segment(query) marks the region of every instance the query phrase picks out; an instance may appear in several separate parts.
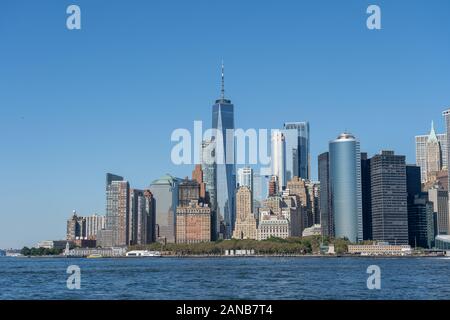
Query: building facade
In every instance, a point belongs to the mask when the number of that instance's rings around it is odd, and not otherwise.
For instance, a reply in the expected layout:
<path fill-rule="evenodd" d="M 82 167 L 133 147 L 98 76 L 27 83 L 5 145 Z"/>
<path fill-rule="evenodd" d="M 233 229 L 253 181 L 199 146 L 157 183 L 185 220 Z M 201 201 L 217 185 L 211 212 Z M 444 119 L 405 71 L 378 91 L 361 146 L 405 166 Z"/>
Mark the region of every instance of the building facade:
<path fill-rule="evenodd" d="M 194 243 L 207 242 L 211 241 L 211 209 L 207 206 L 200 204 L 196 200 L 192 200 L 188 206 L 178 206 L 176 210 L 176 243 Z"/>
<path fill-rule="evenodd" d="M 318 156 L 318 174 L 320 185 L 319 208 L 320 206 L 320 222 L 323 236 L 334 237 L 334 224 L 331 207 L 331 194 L 330 187 L 329 164 L 329 152 L 325 152 Z"/>
<path fill-rule="evenodd" d="M 271 165 L 272 175 L 278 177 L 278 192 L 282 192 L 283 189 L 286 185 L 286 151 L 285 138 L 283 133 L 279 130 L 272 130 L 271 144 L 272 147 L 271 152 Z"/>
<path fill-rule="evenodd" d="M 393 151 L 383 151 L 371 158 L 370 166 L 371 180 L 372 225 L 372 230 L 373 240 L 388 242 L 391 244 L 408 244 L 408 224 L 406 172 L 405 156 L 399 155 L 395 155 Z"/>
<path fill-rule="evenodd" d="M 310 128 L 308 122 L 284 122 L 282 133 L 285 135 L 286 153 L 286 181 L 290 180 L 295 176 L 308 180 L 310 179 Z"/>
<path fill-rule="evenodd" d="M 153 181 L 149 188 L 153 196 L 155 207 L 155 236 L 156 241 L 164 243 L 175 243 L 176 221 L 176 210 L 178 202 L 178 187 L 180 179 L 170 175 L 166 175 L 154 181 Z"/>
<path fill-rule="evenodd" d="M 436 231 L 437 235 L 450 235 L 450 217 L 448 207 L 448 192 L 442 188 L 435 186 L 437 187 L 433 187 L 427 191 L 429 200 L 433 205 L 433 210 L 436 214 Z"/>
<path fill-rule="evenodd" d="M 129 231 L 128 227 L 129 211 L 129 203 L 130 187 L 128 182 L 124 181 L 122 177 L 108 173 L 106 180 L 106 228 L 112 231 L 112 238 L 113 246 L 126 246 L 129 242 Z"/>
<path fill-rule="evenodd" d="M 416 151 L 416 165 L 421 168 L 421 182 L 424 183 L 429 180 L 432 173 L 448 167 L 447 154 L 447 134 L 436 134 L 433 123 L 430 133 L 427 135 L 419 135 L 415 137 Z"/>
<path fill-rule="evenodd" d="M 336 238 L 348 238 L 350 241 L 355 242 L 363 239 L 362 212 L 361 173 L 360 147 L 359 142 L 352 134 L 344 133 L 334 140 L 329 143 L 329 151 L 331 206 L 334 224 L 334 232 Z"/>
<path fill-rule="evenodd" d="M 235 228 L 233 234 L 233 238 L 238 239 L 257 239 L 257 221 L 253 212 L 252 211 L 253 198 L 251 189 L 247 186 L 242 186 L 237 190 L 236 197 L 236 219 Z"/>
<path fill-rule="evenodd" d="M 224 69 L 222 64 L 222 84 L 221 97 L 215 103 L 212 108 L 212 127 L 215 131 L 214 135 L 216 142 L 215 158 L 216 160 L 216 171 L 217 205 L 216 209 L 217 213 L 217 219 L 222 222 L 223 228 L 222 232 L 218 232 L 225 238 L 231 238 L 233 228 L 235 219 L 235 205 L 234 200 L 236 181 L 235 163 L 234 152 L 235 142 L 234 133 L 234 106 L 229 99 L 225 99 L 224 78 Z"/>

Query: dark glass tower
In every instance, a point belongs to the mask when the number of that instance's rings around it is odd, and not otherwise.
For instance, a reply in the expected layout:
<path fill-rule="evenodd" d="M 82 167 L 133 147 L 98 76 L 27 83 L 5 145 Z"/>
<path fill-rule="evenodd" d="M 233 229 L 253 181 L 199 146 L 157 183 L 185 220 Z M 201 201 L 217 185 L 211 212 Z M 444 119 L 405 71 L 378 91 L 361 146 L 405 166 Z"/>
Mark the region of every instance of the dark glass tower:
<path fill-rule="evenodd" d="M 232 234 L 235 219 L 234 206 L 235 179 L 234 142 L 234 106 L 231 101 L 225 98 L 224 81 L 224 68 L 222 63 L 222 81 L 221 96 L 212 107 L 212 128 L 216 130 L 214 134 L 216 143 L 216 184 L 217 200 L 216 214 L 219 223 L 222 222 L 218 237 L 230 238 Z"/>

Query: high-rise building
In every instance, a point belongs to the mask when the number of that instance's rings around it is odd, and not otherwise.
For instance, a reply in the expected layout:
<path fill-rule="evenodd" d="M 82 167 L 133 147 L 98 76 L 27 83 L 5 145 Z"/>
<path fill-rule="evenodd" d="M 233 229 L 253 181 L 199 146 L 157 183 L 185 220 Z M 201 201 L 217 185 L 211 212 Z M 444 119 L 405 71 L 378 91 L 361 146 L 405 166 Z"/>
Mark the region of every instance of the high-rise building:
<path fill-rule="evenodd" d="M 215 151 L 216 145 L 214 137 L 213 138 L 202 141 L 201 152 L 201 165 L 203 172 L 203 180 L 205 184 L 206 195 L 210 207 L 212 212 L 212 223 L 211 227 L 212 237 L 213 240 L 220 238 L 220 228 L 221 222 L 217 215 L 217 194 L 216 171 L 216 166 Z"/>
<path fill-rule="evenodd" d="M 416 151 L 416 165 L 421 168 L 421 182 L 424 183 L 430 179 L 430 175 L 448 167 L 447 154 L 447 138 L 446 134 L 436 134 L 433 122 L 431 128 L 429 135 L 419 135 L 415 137 Z"/>
<path fill-rule="evenodd" d="M 352 134 L 344 133 L 334 140 L 329 143 L 329 174 L 332 205 L 332 212 L 334 223 L 335 238 L 347 238 L 353 242 L 363 240 L 362 209 L 361 176 L 360 144 Z"/>
<path fill-rule="evenodd" d="M 282 192 L 283 189 L 286 185 L 286 147 L 284 134 L 279 130 L 272 130 L 272 136 L 271 140 L 272 144 L 271 163 L 272 175 L 277 176 L 278 178 L 278 192 Z"/>
<path fill-rule="evenodd" d="M 75 210 L 74 210 L 71 218 L 67 220 L 67 226 L 66 239 L 70 241 L 73 241 L 77 239 L 84 239 L 86 236 L 86 220 L 84 217 L 78 216 Z"/>
<path fill-rule="evenodd" d="M 257 222 L 255 217 L 252 211 L 252 206 L 253 202 L 252 191 L 249 186 L 242 186 L 238 188 L 236 195 L 236 219 L 235 228 L 233 234 L 233 238 L 238 239 L 257 239 Z"/>
<path fill-rule="evenodd" d="M 106 222 L 105 216 L 101 215 L 99 215 L 93 214 L 95 215 L 85 217 L 86 221 L 86 238 L 89 240 L 96 240 L 98 231 L 102 230 L 106 227 L 105 220 Z"/>
<path fill-rule="evenodd" d="M 197 164 L 192 172 L 192 179 L 196 181 L 199 184 L 200 188 L 200 202 L 207 203 L 209 203 L 209 200 L 206 195 L 206 184 L 204 181 L 203 174 L 204 176 L 203 170 L 201 164 Z"/>
<path fill-rule="evenodd" d="M 291 180 L 287 182 L 287 189 L 291 195 L 297 195 L 299 204 L 303 208 L 303 212 L 306 213 L 302 215 L 302 224 L 305 228 L 309 227 L 310 223 L 313 224 L 311 199 L 306 181 L 296 176 L 294 176 Z"/>
<path fill-rule="evenodd" d="M 129 242 L 128 224 L 129 214 L 129 191 L 130 187 L 128 182 L 124 181 L 122 177 L 108 173 L 106 181 L 106 228 L 112 231 L 112 240 L 113 246 L 126 246 Z"/>
<path fill-rule="evenodd" d="M 409 244 L 413 247 L 431 248 L 433 243 L 434 235 L 434 221 L 433 204 L 428 201 L 428 194 L 421 192 L 421 182 L 420 167 L 413 165 L 406 165 L 407 191 L 408 221 L 408 232 Z"/>
<path fill-rule="evenodd" d="M 222 82 L 221 97 L 215 103 L 212 108 L 212 128 L 217 131 L 214 134 L 216 142 L 215 156 L 216 162 L 216 196 L 217 205 L 216 209 L 218 221 L 223 221 L 224 232 L 223 237 L 227 238 L 231 238 L 235 217 L 234 206 L 235 182 L 235 167 L 234 150 L 235 146 L 234 141 L 234 106 L 229 99 L 225 99 L 224 80 L 224 69 L 222 63 Z"/>
<path fill-rule="evenodd" d="M 329 152 L 324 152 L 318 156 L 318 174 L 320 185 L 320 195 L 319 200 L 320 214 L 321 232 L 323 236 L 334 237 L 334 225 L 331 207 L 331 194 L 330 187 L 329 164 Z"/>
<path fill-rule="evenodd" d="M 408 222 L 407 199 L 407 186 L 405 156 L 399 155 L 395 155 L 393 151 L 384 151 L 372 157 L 370 163 L 371 185 L 372 221 L 372 230 L 373 240 L 389 242 L 391 244 L 408 244 Z"/>
<path fill-rule="evenodd" d="M 144 190 L 130 189 L 130 210 L 128 227 L 129 229 L 129 245 L 138 245 L 147 244 L 155 241 L 154 237 L 155 221 L 155 217 L 154 202 L 152 193 L 148 190 Z"/>
<path fill-rule="evenodd" d="M 303 226 L 307 227 L 311 227 L 314 225 L 319 225 L 320 223 L 320 203 L 319 205 L 320 197 L 320 182 L 316 181 L 308 181 L 307 180 L 306 185 L 309 201 L 309 211 L 307 223 Z"/>
<path fill-rule="evenodd" d="M 428 197 L 429 201 L 433 204 L 433 210 L 436 214 L 436 231 L 437 235 L 450 235 L 450 217 L 448 203 L 448 192 L 445 190 L 437 186 L 434 186 L 428 190 Z"/>
<path fill-rule="evenodd" d="M 284 124 L 282 132 L 285 136 L 286 152 L 286 181 L 290 180 L 295 176 L 308 180 L 310 179 L 310 141 L 309 122 L 288 122 Z"/>
<path fill-rule="evenodd" d="M 362 199 L 363 233 L 363 240 L 372 240 L 372 214 L 371 191 L 371 185 L 370 164 L 370 160 L 367 156 L 367 153 L 361 153 L 361 181 Z"/>
<path fill-rule="evenodd" d="M 152 182 L 150 186 L 150 190 L 153 196 L 155 207 L 155 239 L 160 242 L 165 243 L 175 243 L 176 221 L 176 210 L 178 202 L 178 186 L 180 181 L 181 180 L 170 175 L 166 175 Z"/>
<path fill-rule="evenodd" d="M 211 208 L 203 204 L 199 204 L 197 200 L 193 200 L 186 206 L 178 206 L 176 210 L 176 243 L 192 243 L 207 242 L 211 240 Z"/>
<path fill-rule="evenodd" d="M 256 218 L 257 216 L 258 210 L 262 205 L 264 199 L 267 198 L 268 194 L 268 177 L 265 176 L 258 173 L 255 173 L 253 177 L 253 211 L 255 215 Z"/>

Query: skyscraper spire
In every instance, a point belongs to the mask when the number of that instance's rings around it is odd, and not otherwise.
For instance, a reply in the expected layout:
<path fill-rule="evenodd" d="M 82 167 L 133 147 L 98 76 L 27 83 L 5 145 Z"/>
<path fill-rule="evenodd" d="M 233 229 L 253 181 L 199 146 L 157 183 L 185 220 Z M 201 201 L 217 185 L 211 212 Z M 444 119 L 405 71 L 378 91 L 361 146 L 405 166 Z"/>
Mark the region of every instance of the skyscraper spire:
<path fill-rule="evenodd" d="M 225 86 L 224 79 L 224 62 L 222 58 L 221 73 L 221 99 L 224 100 L 225 100 L 225 89 L 224 84 Z"/>

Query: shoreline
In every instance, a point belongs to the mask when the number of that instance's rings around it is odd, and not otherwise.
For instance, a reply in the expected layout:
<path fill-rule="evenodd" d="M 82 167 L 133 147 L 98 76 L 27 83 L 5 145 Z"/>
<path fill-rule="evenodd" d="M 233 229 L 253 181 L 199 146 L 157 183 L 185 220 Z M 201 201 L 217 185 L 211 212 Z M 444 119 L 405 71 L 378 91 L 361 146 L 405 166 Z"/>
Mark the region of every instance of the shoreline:
<path fill-rule="evenodd" d="M 320 255 L 316 254 L 308 255 L 191 255 L 185 254 L 187 255 L 162 255 L 159 257 L 129 257 L 123 256 L 109 257 L 108 256 L 88 260 L 107 259 L 127 259 L 131 260 L 138 259 L 150 259 L 167 258 L 172 259 L 185 258 L 208 259 L 208 258 L 219 259 L 248 258 L 315 258 L 313 259 L 322 258 L 332 259 L 347 258 L 354 258 L 358 259 L 362 258 L 381 259 L 392 258 L 390 259 L 402 258 L 406 259 L 417 258 L 446 258 L 450 259 L 450 257 L 443 255 L 344 255 Z M 65 256 L 59 255 L 53 256 L 25 256 L 11 257 L 5 256 L 5 258 L 35 259 L 43 259 L 47 258 L 56 259 L 89 259 L 85 257 Z"/>

